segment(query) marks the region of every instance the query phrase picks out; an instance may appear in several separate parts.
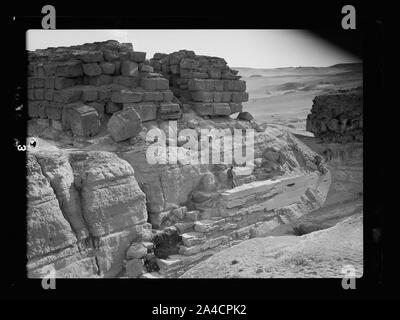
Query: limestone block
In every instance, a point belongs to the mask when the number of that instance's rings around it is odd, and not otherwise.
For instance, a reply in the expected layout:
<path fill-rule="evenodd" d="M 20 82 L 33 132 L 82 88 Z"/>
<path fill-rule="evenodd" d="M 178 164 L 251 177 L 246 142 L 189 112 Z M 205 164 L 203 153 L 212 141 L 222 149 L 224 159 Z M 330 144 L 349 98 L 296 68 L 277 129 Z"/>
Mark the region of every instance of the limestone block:
<path fill-rule="evenodd" d="M 55 78 L 54 79 L 54 88 L 58 90 L 59 90 L 74 86 L 75 84 L 75 83 L 74 79 L 69 78 L 57 77 Z"/>
<path fill-rule="evenodd" d="M 157 89 L 160 90 L 165 90 L 169 89 L 169 81 L 167 79 L 161 78 L 156 78 L 157 80 Z"/>
<path fill-rule="evenodd" d="M 76 102 L 80 100 L 81 98 L 81 94 L 82 94 L 81 90 L 75 90 L 74 87 L 64 89 L 60 90 L 55 90 L 53 94 L 53 99 L 55 102 L 68 103 Z"/>
<path fill-rule="evenodd" d="M 50 101 L 45 107 L 45 111 L 47 118 L 55 120 L 61 120 L 62 114 L 62 110 L 64 105 L 65 104 L 56 102 Z"/>
<path fill-rule="evenodd" d="M 118 52 L 116 51 L 109 50 L 105 50 L 103 53 L 104 60 L 107 61 L 113 61 L 118 60 L 120 56 Z"/>
<path fill-rule="evenodd" d="M 146 57 L 146 52 L 132 51 L 128 54 L 130 54 L 130 59 L 135 62 L 137 63 L 141 63 L 145 61 Z"/>
<path fill-rule="evenodd" d="M 114 91 L 112 94 L 111 98 L 112 102 L 117 103 L 133 103 L 142 101 L 143 93 L 144 92 L 138 91 L 124 90 L 120 90 L 118 91 Z"/>
<path fill-rule="evenodd" d="M 125 104 L 123 106 L 124 109 L 129 108 L 133 108 L 138 114 L 139 115 L 142 122 L 147 121 L 155 120 L 157 117 L 157 107 L 154 103 L 150 103 L 142 102 L 141 103 L 137 103 Z"/>
<path fill-rule="evenodd" d="M 191 105 L 193 109 L 194 110 L 201 116 L 213 115 L 213 104 L 211 103 L 194 103 Z"/>
<path fill-rule="evenodd" d="M 222 101 L 222 92 L 214 92 L 213 95 L 213 101 L 219 103 Z"/>
<path fill-rule="evenodd" d="M 115 73 L 115 64 L 111 62 L 102 62 L 100 65 L 101 69 L 103 74 L 108 74 L 110 75 Z"/>
<path fill-rule="evenodd" d="M 249 96 L 247 92 L 232 92 L 232 102 L 243 102 L 248 101 L 248 98 Z"/>
<path fill-rule="evenodd" d="M 73 62 L 69 62 L 71 63 L 66 63 L 57 66 L 55 75 L 59 76 L 60 77 L 79 77 L 83 75 L 82 63 Z"/>
<path fill-rule="evenodd" d="M 116 142 L 122 141 L 137 136 L 142 129 L 141 121 L 140 117 L 136 111 L 131 108 L 127 108 L 129 109 L 122 110 L 115 113 L 113 115 L 110 119 L 107 125 L 108 130 L 113 138 Z"/>
<path fill-rule="evenodd" d="M 158 91 L 149 92 L 147 91 L 145 92 L 143 92 L 143 101 L 162 101 L 164 100 L 164 96 L 162 92 Z"/>
<path fill-rule="evenodd" d="M 213 114 L 215 115 L 226 116 L 231 114 L 231 109 L 229 104 L 227 103 L 214 103 L 213 106 Z"/>
<path fill-rule="evenodd" d="M 79 105 L 68 109 L 69 118 L 69 122 L 73 133 L 79 136 L 90 137 L 96 135 L 100 129 L 100 125 L 99 116 L 96 110 L 92 107 L 85 105 Z"/>
<path fill-rule="evenodd" d="M 85 63 L 92 63 L 99 62 L 103 61 L 103 53 L 100 51 L 80 51 L 74 54 L 74 56 L 78 59 Z"/>
<path fill-rule="evenodd" d="M 146 77 L 148 78 L 142 78 L 140 84 L 141 82 L 141 87 L 148 91 L 155 91 L 157 88 L 157 78 L 150 78 Z"/>
<path fill-rule="evenodd" d="M 219 69 L 208 69 L 208 71 L 207 72 L 209 77 L 213 79 L 220 79 L 221 77 L 221 70 Z"/>
<path fill-rule="evenodd" d="M 172 101 L 173 97 L 173 95 L 172 91 L 168 90 L 169 91 L 164 91 L 163 94 L 163 100 L 164 102 L 168 102 Z"/>
<path fill-rule="evenodd" d="M 213 102 L 214 100 L 214 92 L 198 91 L 194 91 L 192 92 L 191 93 L 191 97 L 193 101 L 202 102 Z"/>
<path fill-rule="evenodd" d="M 131 61 L 122 61 L 121 64 L 121 72 L 122 76 L 138 76 L 139 74 L 138 63 Z"/>
<path fill-rule="evenodd" d="M 231 113 L 243 112 L 242 111 L 243 107 L 241 103 L 229 103 L 231 109 Z"/>
<path fill-rule="evenodd" d="M 121 85 L 128 88 L 135 88 L 139 86 L 139 77 L 129 77 L 121 76 L 117 76 L 112 78 L 114 84 L 116 84 Z"/>
<path fill-rule="evenodd" d="M 87 85 L 97 86 L 108 85 L 112 83 L 113 81 L 113 77 L 109 75 L 102 74 L 98 76 L 85 76 L 84 79 L 84 84 Z"/>
<path fill-rule="evenodd" d="M 105 108 L 105 103 L 100 101 L 101 102 L 97 101 L 93 102 L 90 102 L 86 104 L 94 108 L 95 108 L 98 113 L 100 119 L 102 119 L 104 118 Z"/>
<path fill-rule="evenodd" d="M 98 63 L 88 63 L 86 64 L 82 64 L 84 74 L 90 76 L 97 76 L 101 74 L 102 72 L 102 70 Z"/>

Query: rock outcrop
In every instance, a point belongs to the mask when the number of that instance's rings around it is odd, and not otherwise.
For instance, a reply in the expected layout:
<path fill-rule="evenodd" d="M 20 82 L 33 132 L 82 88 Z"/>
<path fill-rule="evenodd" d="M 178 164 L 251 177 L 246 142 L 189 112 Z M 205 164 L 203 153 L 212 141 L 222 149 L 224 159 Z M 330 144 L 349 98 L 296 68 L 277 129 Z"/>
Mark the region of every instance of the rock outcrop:
<path fill-rule="evenodd" d="M 353 90 L 339 91 L 328 95 L 318 96 L 314 99 L 314 104 L 312 108 L 312 112 L 307 119 L 307 129 L 315 134 L 315 138 L 301 136 L 297 136 L 312 149 L 323 157 L 329 168 L 332 176 L 332 183 L 327 198 L 326 206 L 334 203 L 362 197 L 363 191 L 363 148 L 362 137 L 363 119 L 362 88 L 358 88 Z"/>
<path fill-rule="evenodd" d="M 145 196 L 138 186 L 131 166 L 114 154 L 102 152 L 41 152 L 28 155 L 28 243 L 28 276 L 33 277 L 38 276 L 50 265 L 54 268 L 58 277 L 75 277 L 114 276 L 121 272 L 125 253 L 132 241 L 143 238 L 150 226 L 147 222 L 147 214 Z"/>

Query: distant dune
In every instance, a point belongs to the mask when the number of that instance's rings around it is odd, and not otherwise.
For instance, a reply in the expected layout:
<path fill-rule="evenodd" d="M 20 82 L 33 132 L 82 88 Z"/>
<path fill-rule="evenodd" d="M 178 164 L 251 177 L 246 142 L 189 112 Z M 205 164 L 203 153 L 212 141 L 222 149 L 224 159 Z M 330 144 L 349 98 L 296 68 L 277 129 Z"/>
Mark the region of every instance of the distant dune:
<path fill-rule="evenodd" d="M 354 88 L 362 86 L 362 63 L 344 63 L 326 67 L 293 67 L 269 69 L 251 68 L 237 67 L 235 68 L 246 82 L 249 101 L 243 104 L 245 111 L 249 111 L 257 119 L 261 122 L 266 122 L 286 127 L 292 130 L 294 129 L 301 132 L 305 132 L 305 124 L 307 115 L 311 108 L 313 100 L 315 96 L 335 90 Z"/>
<path fill-rule="evenodd" d="M 268 77 L 272 76 L 274 77 L 278 76 L 299 75 L 303 76 L 308 75 L 312 75 L 333 74 L 347 72 L 362 72 L 362 63 L 345 63 L 341 64 L 336 64 L 332 66 L 326 67 L 295 67 L 269 68 L 259 68 L 237 67 L 233 67 L 234 70 L 238 70 L 240 75 L 243 77 L 261 76 Z"/>

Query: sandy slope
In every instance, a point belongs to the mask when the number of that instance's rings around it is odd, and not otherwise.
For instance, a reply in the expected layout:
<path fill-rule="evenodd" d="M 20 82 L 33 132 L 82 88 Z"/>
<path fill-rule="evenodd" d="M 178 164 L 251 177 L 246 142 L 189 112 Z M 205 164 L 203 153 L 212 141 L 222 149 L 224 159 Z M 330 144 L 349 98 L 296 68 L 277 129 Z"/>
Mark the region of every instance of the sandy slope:
<path fill-rule="evenodd" d="M 356 269 L 357 278 L 363 275 L 363 233 L 362 214 L 356 214 L 328 229 L 314 232 L 300 237 L 290 236 L 271 237 L 250 239 L 217 254 L 186 272 L 181 278 L 304 278 L 331 277 L 338 278 L 342 277 L 341 271 L 344 266 L 351 265 Z"/>

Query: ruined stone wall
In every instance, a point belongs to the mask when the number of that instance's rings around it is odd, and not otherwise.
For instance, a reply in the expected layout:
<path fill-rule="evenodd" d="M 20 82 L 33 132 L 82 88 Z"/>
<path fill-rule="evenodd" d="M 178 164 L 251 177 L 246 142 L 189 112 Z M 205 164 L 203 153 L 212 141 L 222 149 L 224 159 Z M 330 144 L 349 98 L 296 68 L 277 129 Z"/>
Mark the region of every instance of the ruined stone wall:
<path fill-rule="evenodd" d="M 100 129 L 101 122 L 105 117 L 123 109 L 132 108 L 137 112 L 142 122 L 158 119 L 178 119 L 182 113 L 178 104 L 172 103 L 173 95 L 169 88 L 168 80 L 158 73 L 154 73 L 144 52 L 134 51 L 131 44 L 121 44 L 116 41 L 107 41 L 68 47 L 50 48 L 29 52 L 28 89 L 28 115 L 32 118 L 48 119 L 50 125 L 61 130 L 71 130 L 75 135 L 88 137 L 96 135 Z"/>
<path fill-rule="evenodd" d="M 363 138 L 363 116 L 363 93 L 362 88 L 357 89 L 317 96 L 313 101 L 311 112 L 307 117 L 307 122 L 306 126 L 307 130 L 313 133 L 318 138 L 325 142 L 336 142 L 340 143 L 353 142 L 362 142 Z"/>
<path fill-rule="evenodd" d="M 215 57 L 196 55 L 193 51 L 181 50 L 170 54 L 156 53 L 150 61 L 150 65 L 154 68 L 155 71 L 160 72 L 169 79 L 171 89 L 176 96 L 181 100 L 185 107 L 189 107 L 196 111 L 200 116 L 225 116 L 242 111 L 242 105 L 241 103 L 248 100 L 248 93 L 246 93 L 246 83 L 237 74 L 238 72 L 229 68 L 225 60 L 221 58 Z"/>

